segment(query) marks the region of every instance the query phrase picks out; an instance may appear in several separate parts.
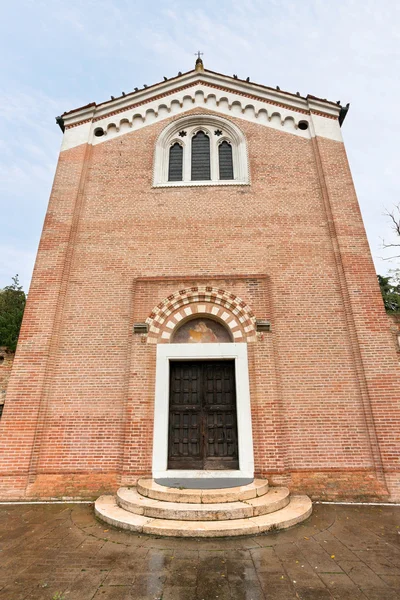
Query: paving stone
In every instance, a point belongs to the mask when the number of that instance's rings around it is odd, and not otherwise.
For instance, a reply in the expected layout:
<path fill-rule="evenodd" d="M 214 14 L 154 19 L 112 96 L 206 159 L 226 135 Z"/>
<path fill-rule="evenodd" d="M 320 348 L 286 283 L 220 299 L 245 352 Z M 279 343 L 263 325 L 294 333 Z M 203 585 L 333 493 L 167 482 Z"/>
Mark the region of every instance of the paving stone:
<path fill-rule="evenodd" d="M 123 563 L 119 564 L 113 568 L 108 572 L 101 572 L 100 575 L 103 575 L 102 579 L 102 583 L 107 586 L 129 586 L 133 585 L 135 579 L 139 572 L 148 572 L 146 571 L 137 571 L 137 565 L 130 566 Z"/>
<path fill-rule="evenodd" d="M 318 598 L 319 593 L 321 600 L 331 597 L 325 585 L 319 577 L 315 570 L 305 561 L 303 556 L 295 545 L 290 545 L 286 544 L 283 546 L 276 546 L 275 551 L 281 562 L 291 582 L 300 598 Z"/>
<path fill-rule="evenodd" d="M 342 572 L 340 573 L 319 573 L 319 576 L 329 590 L 335 600 L 365 600 L 368 598 L 351 579 L 346 573 Z"/>
<path fill-rule="evenodd" d="M 259 575 L 259 579 L 260 585 L 264 592 L 268 600 L 298 600 L 298 597 L 291 582 L 289 580 L 285 575 L 272 575 L 265 572 Z"/>
<path fill-rule="evenodd" d="M 283 573 L 283 568 L 281 562 L 276 554 L 274 549 L 270 547 L 271 548 L 252 549 L 250 552 L 253 561 L 258 573 L 264 572 L 270 572 Z"/>
<path fill-rule="evenodd" d="M 365 593 L 368 599 L 369 600 L 399 600 L 399 593 L 392 589 L 382 590 L 382 588 L 371 588 L 367 590 L 366 589 Z"/>
<path fill-rule="evenodd" d="M 208 579 L 202 578 L 198 580 L 197 589 L 197 596 L 198 600 L 232 600 L 232 597 L 229 584 L 223 577 L 216 579 L 218 578 Z"/>
<path fill-rule="evenodd" d="M 341 565 L 343 569 L 354 583 L 369 597 L 370 595 L 375 596 L 376 590 L 380 590 L 381 598 L 391 598 L 391 590 L 385 581 L 381 578 L 370 568 L 364 562 L 352 562 L 350 563 L 343 561 Z"/>
<path fill-rule="evenodd" d="M 321 545 L 318 541 L 313 538 L 310 538 L 306 540 L 301 540 L 297 543 L 297 547 L 301 550 L 303 558 L 303 563 L 307 562 L 313 569 L 318 570 L 318 574 L 324 572 L 328 573 L 333 572 L 342 572 L 342 570 L 335 560 L 336 556 L 335 554 L 329 554 L 324 544 Z"/>
<path fill-rule="evenodd" d="M 151 598 L 161 598 L 163 589 L 167 579 L 166 575 L 161 575 L 148 572 L 150 573 L 138 575 L 134 583 L 130 588 L 130 596 L 135 599 L 144 599 L 148 600 Z"/>
<path fill-rule="evenodd" d="M 344 544 L 340 539 L 335 536 L 329 531 L 325 531 L 318 533 L 314 536 L 324 550 L 330 555 L 334 555 L 337 561 L 358 561 L 357 555 Z"/>
<path fill-rule="evenodd" d="M 252 560 L 251 555 L 249 550 L 243 549 L 228 549 L 224 552 L 225 556 L 225 559 L 238 560 Z"/>
<path fill-rule="evenodd" d="M 109 587 L 100 587 L 97 591 L 97 593 L 93 596 L 93 600 L 131 600 L 131 588 L 124 586 L 118 587 L 113 586 Z M 149 596 L 145 599 L 148 600 Z"/>
<path fill-rule="evenodd" d="M 245 581 L 258 580 L 257 572 L 254 565 L 253 561 L 249 560 L 235 560 L 227 559 L 225 564 L 227 576 L 230 583 L 237 583 Z"/>
<path fill-rule="evenodd" d="M 376 574 L 381 575 L 387 574 L 388 575 L 395 575 L 400 576 L 400 568 L 395 566 L 392 561 L 392 556 L 383 556 L 383 554 L 372 550 L 362 550 L 360 551 L 356 551 L 356 554 L 359 559 L 373 570 Z"/>
<path fill-rule="evenodd" d="M 231 594 L 231 598 L 234 600 L 264 600 L 269 597 L 270 599 L 271 596 L 265 594 L 261 586 L 256 580 L 247 581 L 235 582 L 229 581 L 229 585 Z"/>
<path fill-rule="evenodd" d="M 3 546 L 4 534 L 0 540 L 0 600 L 52 600 L 56 592 L 69 592 L 65 597 L 72 600 L 153 600 L 158 597 L 167 600 L 225 600 L 259 600 L 361 600 L 399 600 L 400 578 L 398 571 L 399 549 L 392 542 L 392 531 L 397 531 L 400 517 L 400 507 L 377 511 L 349 508 L 342 512 L 339 506 L 317 506 L 306 525 L 277 533 L 241 538 L 191 539 L 157 538 L 127 531 L 115 531 L 116 537 L 112 539 L 112 526 L 98 526 L 91 506 L 77 505 L 62 510 L 57 506 L 46 512 L 36 506 L 28 510 L 16 507 L 5 516 L 0 506 L 0 522 L 7 523 L 7 531 L 13 536 L 13 545 Z M 383 531 L 382 537 L 371 533 L 371 517 L 379 520 L 372 528 Z M 346 525 L 335 528 L 335 536 L 330 525 L 335 519 Z M 354 530 L 360 531 L 356 549 L 354 543 Z M 347 527 L 348 515 L 352 520 L 350 535 Z M 42 536 L 36 526 L 42 519 Z M 31 523 L 35 525 L 36 536 L 31 533 Z M 30 519 L 27 527 L 21 525 L 24 519 Z M 86 524 L 84 531 L 78 526 L 77 522 Z M 25 543 L 29 532 L 29 550 Z M 327 523 L 330 530 L 321 530 Z M 46 536 L 53 529 L 54 535 Z M 59 527 L 63 521 L 67 527 Z"/>
<path fill-rule="evenodd" d="M 170 586 L 167 582 L 163 590 L 162 600 L 198 600 L 197 589 L 196 587 L 180 586 Z"/>
<path fill-rule="evenodd" d="M 330 593 L 327 588 L 311 587 L 295 584 L 296 596 L 299 600 L 332 600 L 332 597 Z"/>
<path fill-rule="evenodd" d="M 396 575 L 392 576 L 393 575 L 381 575 L 382 580 L 390 586 L 400 591 L 400 576 Z"/>
<path fill-rule="evenodd" d="M 173 555 L 175 559 L 183 559 L 198 560 L 199 556 L 199 552 L 198 549 L 192 549 L 178 548 L 174 550 L 174 554 Z"/>
<path fill-rule="evenodd" d="M 81 572 L 75 579 L 72 584 L 65 591 L 65 597 L 69 600 L 91 600 L 93 597 L 93 589 L 97 589 L 102 584 L 106 578 L 107 574 L 103 572 L 100 572 L 96 569 L 89 569 Z"/>

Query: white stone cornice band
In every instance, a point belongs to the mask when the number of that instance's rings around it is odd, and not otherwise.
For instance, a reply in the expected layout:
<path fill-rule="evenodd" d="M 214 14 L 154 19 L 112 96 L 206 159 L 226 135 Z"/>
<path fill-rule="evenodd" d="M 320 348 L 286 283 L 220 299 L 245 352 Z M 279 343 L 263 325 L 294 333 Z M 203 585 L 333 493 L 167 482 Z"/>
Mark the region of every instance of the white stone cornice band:
<path fill-rule="evenodd" d="M 273 104 L 277 99 L 259 96 L 258 98 L 241 95 L 239 90 L 220 90 L 216 86 L 210 87 L 209 82 L 198 82 L 194 85 L 183 88 L 181 80 L 178 85 L 175 81 L 176 91 L 167 90 L 165 97 L 150 97 L 140 100 L 132 108 L 132 98 L 125 100 L 126 108 L 119 102 L 113 108 L 107 102 L 107 111 L 104 106 L 94 106 L 85 108 L 64 117 L 66 129 L 61 150 L 67 150 L 83 143 L 100 144 L 110 139 L 172 117 L 181 115 L 194 108 L 207 109 L 223 116 L 230 116 L 252 122 L 307 139 L 312 136 L 310 128 L 304 130 L 299 128 L 299 123 L 303 121 L 309 122 L 313 115 L 315 134 L 337 141 L 342 141 L 340 126 L 337 119 L 340 108 L 315 99 L 300 99 L 288 108 L 287 97 L 285 106 Z M 98 138 L 93 134 L 100 127 L 105 134 Z"/>

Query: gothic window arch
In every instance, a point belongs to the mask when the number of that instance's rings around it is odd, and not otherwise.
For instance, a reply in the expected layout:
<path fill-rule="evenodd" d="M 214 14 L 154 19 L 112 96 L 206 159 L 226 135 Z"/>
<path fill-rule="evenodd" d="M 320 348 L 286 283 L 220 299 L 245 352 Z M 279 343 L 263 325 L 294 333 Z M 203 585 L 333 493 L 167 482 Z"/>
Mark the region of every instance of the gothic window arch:
<path fill-rule="evenodd" d="M 170 124 L 163 130 L 156 143 L 154 167 L 154 186 L 174 187 L 200 185 L 241 185 L 249 183 L 248 159 L 246 141 L 242 132 L 238 127 L 229 121 L 215 116 L 203 115 L 194 115 L 180 118 Z"/>
<path fill-rule="evenodd" d="M 233 161 L 232 144 L 228 140 L 224 140 L 219 143 L 218 149 L 219 153 L 218 160 L 219 158 L 219 180 L 230 180 L 234 178 Z"/>
<path fill-rule="evenodd" d="M 169 151 L 169 160 L 168 177 L 168 181 L 182 181 L 183 171 L 183 145 L 176 141 L 170 146 Z"/>

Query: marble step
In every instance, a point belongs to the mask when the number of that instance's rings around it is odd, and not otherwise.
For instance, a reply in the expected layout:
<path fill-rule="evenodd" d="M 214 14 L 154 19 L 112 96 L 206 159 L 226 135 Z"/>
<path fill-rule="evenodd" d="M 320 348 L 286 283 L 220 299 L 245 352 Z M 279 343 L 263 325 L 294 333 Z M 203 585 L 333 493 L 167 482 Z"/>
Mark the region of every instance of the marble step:
<path fill-rule="evenodd" d="M 269 531 L 276 531 L 296 525 L 309 517 L 312 511 L 312 501 L 306 496 L 291 496 L 289 504 L 283 508 L 272 513 L 250 518 L 218 521 L 191 521 L 158 519 L 132 513 L 118 506 L 115 496 L 101 496 L 95 503 L 95 513 L 98 518 L 116 527 L 136 532 L 161 536 L 182 537 L 218 537 L 248 535 L 253 535 Z"/>
<path fill-rule="evenodd" d="M 117 493 L 116 499 L 119 506 L 128 511 L 140 515 L 162 519 L 192 521 L 214 521 L 242 519 L 274 512 L 286 506 L 289 502 L 289 489 L 282 487 L 273 487 L 264 495 L 246 500 L 216 503 L 190 503 L 162 501 L 142 496 L 136 489 L 120 488 Z"/>
<path fill-rule="evenodd" d="M 143 496 L 157 500 L 168 502 L 176 502 L 200 504 L 210 504 L 243 501 L 262 496 L 268 492 L 268 480 L 256 479 L 251 483 L 244 486 L 216 489 L 189 489 L 169 488 L 158 484 L 152 479 L 140 479 L 137 484 L 137 490 Z"/>

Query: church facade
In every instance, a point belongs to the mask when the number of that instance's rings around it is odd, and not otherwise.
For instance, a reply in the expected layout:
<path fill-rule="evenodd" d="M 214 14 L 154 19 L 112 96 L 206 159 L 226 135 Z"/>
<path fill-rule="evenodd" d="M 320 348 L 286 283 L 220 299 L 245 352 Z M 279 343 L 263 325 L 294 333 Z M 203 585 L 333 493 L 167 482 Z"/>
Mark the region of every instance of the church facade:
<path fill-rule="evenodd" d="M 38 253 L 18 347 L 0 423 L 0 498 L 5 499 L 68 497 L 91 498 L 149 476 L 164 485 L 214 479 L 246 484 L 258 476 L 318 499 L 400 500 L 399 367 L 379 290 L 341 134 L 346 108 L 312 96 L 303 97 L 206 70 L 199 58 L 193 71 L 100 104 L 91 104 L 64 114 L 58 121 L 64 133 L 58 165 Z"/>

